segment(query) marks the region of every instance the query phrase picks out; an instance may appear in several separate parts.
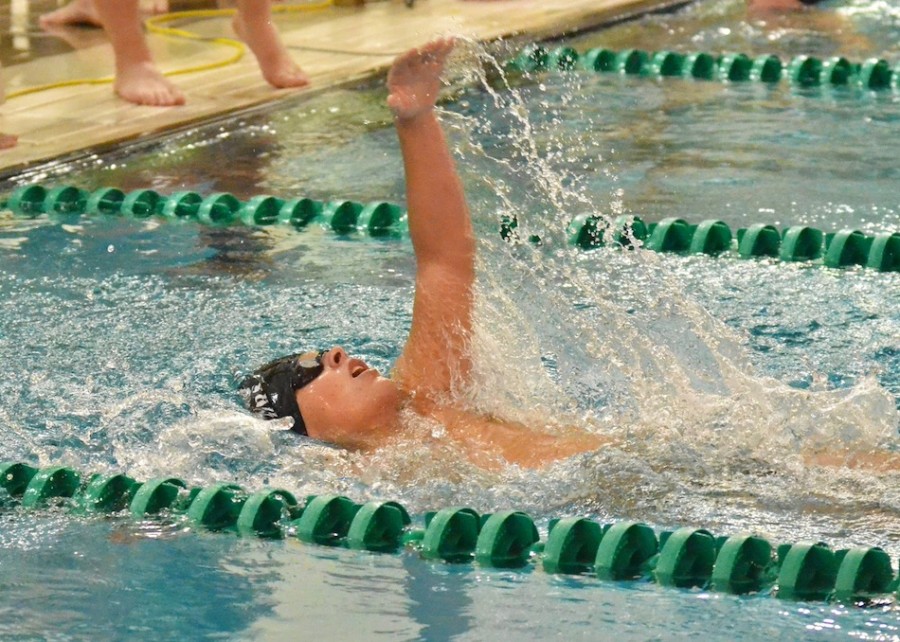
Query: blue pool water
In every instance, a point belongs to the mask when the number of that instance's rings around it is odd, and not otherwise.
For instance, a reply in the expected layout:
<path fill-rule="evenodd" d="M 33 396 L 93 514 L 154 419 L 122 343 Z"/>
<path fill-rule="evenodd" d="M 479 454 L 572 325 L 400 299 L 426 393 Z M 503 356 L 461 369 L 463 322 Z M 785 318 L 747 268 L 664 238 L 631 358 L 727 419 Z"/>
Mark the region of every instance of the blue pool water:
<path fill-rule="evenodd" d="M 570 249 L 564 242 L 566 224 L 578 212 L 722 219 L 733 227 L 759 222 L 859 228 L 869 233 L 900 230 L 895 153 L 900 132 L 900 96 L 561 74 L 504 82 L 494 72 L 490 83 L 460 92 L 444 115 L 479 230 L 478 407 L 509 416 L 577 423 L 621 438 L 623 447 L 579 456 L 541 471 L 481 472 L 452 449 L 406 444 L 391 453 L 353 454 L 298 440 L 246 415 L 233 384 L 247 367 L 296 348 L 339 344 L 385 371 L 400 352 L 411 313 L 413 258 L 407 240 L 335 234 L 316 225 L 306 230 L 229 228 L 103 218 L 0 216 L 0 403 L 4 459 L 73 466 L 84 472 L 126 472 L 139 479 L 173 474 L 197 485 L 233 480 L 253 490 L 269 484 L 304 494 L 340 492 L 356 500 L 397 499 L 415 513 L 459 503 L 485 512 L 510 507 L 529 511 L 543 531 L 556 515 L 585 515 L 602 522 L 636 518 L 661 529 L 692 524 L 723 535 L 751 529 L 777 542 L 824 540 L 835 546 L 882 545 L 895 561 L 900 553 L 899 475 L 806 466 L 803 451 L 896 449 L 900 392 L 900 276 L 861 269 L 829 270 L 814 265 Z M 282 640 L 315 634 L 327 639 L 492 639 L 505 633 L 528 639 L 618 637 L 624 639 L 893 639 L 900 636 L 900 618 L 892 600 L 868 609 L 664 589 L 645 583 L 608 584 L 593 578 L 426 563 L 414 554 L 378 555 L 198 532 L 181 523 L 79 518 L 62 509 L 31 512 L 13 508 L 0 512 L 0 638 L 7 640 Z M 37 169 L 7 184 L 36 181 L 175 190 L 402 201 L 400 158 L 380 88 L 335 92 L 92 158 Z M 574 45 L 623 48 L 649 37 L 656 48 L 768 51 L 786 56 L 813 42 L 819 55 L 841 49 L 809 13 L 790 17 L 790 24 L 743 21 L 739 2 L 704 3 L 582 37 Z M 849 57 L 896 53 L 897 13 L 891 5 L 858 2 L 833 10 L 856 40 Z M 541 235 L 543 246 L 508 245 L 497 235 L 500 219 L 515 213 L 522 233 Z M 456 76 L 472 76 L 472 55 L 453 66 Z"/>

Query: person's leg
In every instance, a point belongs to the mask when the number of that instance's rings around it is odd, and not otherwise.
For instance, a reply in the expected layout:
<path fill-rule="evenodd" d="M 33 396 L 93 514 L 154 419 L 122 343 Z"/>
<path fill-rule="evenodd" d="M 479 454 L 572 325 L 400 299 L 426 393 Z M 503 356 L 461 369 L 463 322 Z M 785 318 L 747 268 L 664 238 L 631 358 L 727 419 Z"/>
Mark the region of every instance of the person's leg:
<path fill-rule="evenodd" d="M 42 27 L 63 25 L 82 24 L 101 26 L 100 18 L 94 5 L 94 0 L 73 0 L 64 6 L 54 11 L 41 15 L 39 19 L 39 23 Z"/>
<path fill-rule="evenodd" d="M 245 41 L 255 56 L 263 76 L 268 83 L 278 88 L 299 87 L 309 84 L 309 78 L 291 58 L 281 40 L 277 30 L 272 22 L 271 0 L 237 0 L 237 13 L 233 22 L 233 27 L 241 39 Z"/>
<path fill-rule="evenodd" d="M 92 25 L 98 27 L 103 27 L 93 0 L 73 0 L 60 8 L 40 16 L 39 23 L 42 27 L 70 25 Z M 141 0 L 139 9 L 143 12 L 153 14 L 161 14 L 169 11 L 169 0 Z"/>
<path fill-rule="evenodd" d="M 18 141 L 18 136 L 0 133 L 0 150 L 15 147 Z M 1 75 L 0 78 L 0 103 L 5 102 L 5 84 Z"/>
<path fill-rule="evenodd" d="M 141 24 L 137 0 L 94 0 L 98 14 L 112 45 L 115 55 L 116 75 L 114 87 L 117 94 L 124 99 L 137 104 L 156 106 L 180 105 L 184 103 L 184 97 L 180 90 L 163 76 L 154 64 Z"/>

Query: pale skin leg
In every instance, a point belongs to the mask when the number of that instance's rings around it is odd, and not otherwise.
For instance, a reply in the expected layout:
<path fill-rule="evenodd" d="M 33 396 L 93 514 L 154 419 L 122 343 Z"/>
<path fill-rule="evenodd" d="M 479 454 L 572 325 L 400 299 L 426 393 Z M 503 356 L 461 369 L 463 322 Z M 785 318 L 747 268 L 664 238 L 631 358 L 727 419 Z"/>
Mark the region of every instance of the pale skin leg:
<path fill-rule="evenodd" d="M 137 104 L 155 106 L 170 106 L 184 104 L 185 98 L 181 91 L 160 73 L 154 62 L 142 29 L 137 0 L 94 0 L 96 9 L 114 50 L 116 66 L 116 76 L 114 86 L 116 93 L 124 99 Z"/>
<path fill-rule="evenodd" d="M 8 149 L 16 146 L 18 141 L 18 137 L 14 135 L 4 134 L 0 133 L 0 150 L 4 149 Z M 5 84 L 0 76 L 0 103 L 5 102 Z M 0 71 L 2 71 L 1 67 Z"/>
<path fill-rule="evenodd" d="M 57 10 L 42 15 L 39 19 L 39 23 L 42 27 L 66 25 L 73 25 L 84 24 L 97 26 L 101 26 L 100 18 L 94 5 L 94 0 L 73 0 Z"/>
<path fill-rule="evenodd" d="M 309 77 L 293 60 L 281 40 L 278 32 L 272 21 L 271 0 L 237 0 L 237 13 L 233 21 L 233 28 L 238 35 L 250 48 L 257 60 L 264 79 L 271 85 L 278 88 L 301 87 L 309 84 Z"/>
<path fill-rule="evenodd" d="M 42 27 L 71 25 L 90 25 L 102 27 L 99 15 L 94 4 L 94 0 L 73 0 L 57 10 L 44 14 L 39 18 L 39 22 Z M 141 0 L 140 5 L 140 10 L 153 14 L 166 13 L 169 9 L 168 0 Z"/>

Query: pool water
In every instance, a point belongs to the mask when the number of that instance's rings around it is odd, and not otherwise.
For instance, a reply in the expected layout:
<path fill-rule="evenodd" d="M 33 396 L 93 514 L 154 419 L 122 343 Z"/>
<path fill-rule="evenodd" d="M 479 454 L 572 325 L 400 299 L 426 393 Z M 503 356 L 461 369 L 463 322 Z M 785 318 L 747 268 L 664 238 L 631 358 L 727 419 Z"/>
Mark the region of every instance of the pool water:
<path fill-rule="evenodd" d="M 721 219 L 734 228 L 758 222 L 858 228 L 868 233 L 900 230 L 896 155 L 900 118 L 899 95 L 639 79 L 577 73 L 506 79 L 493 69 L 489 81 L 458 92 L 442 114 L 469 194 L 479 236 L 477 380 L 470 403 L 486 411 L 537 422 L 576 424 L 620 438 L 622 447 L 577 456 L 541 471 L 482 472 L 451 448 L 407 444 L 393 452 L 361 456 L 298 439 L 244 413 L 234 383 L 254 364 L 295 349 L 340 344 L 385 372 L 400 353 L 410 319 L 414 263 L 408 240 L 335 234 L 322 228 L 206 228 L 190 223 L 56 216 L 23 219 L 0 214 L 0 359 L 8 373 L 0 383 L 0 422 L 7 460 L 71 465 L 83 472 L 126 472 L 139 480 L 169 474 L 199 485 L 232 480 L 252 489 L 277 485 L 299 494 L 343 493 L 355 500 L 395 499 L 416 513 L 452 505 L 528 510 L 543 531 L 555 516 L 584 515 L 602 522 L 636 518 L 661 529 L 692 524 L 726 535 L 751 529 L 777 542 L 824 540 L 835 546 L 881 545 L 896 559 L 900 551 L 900 491 L 897 474 L 807 466 L 803 452 L 896 450 L 900 393 L 900 274 L 802 264 L 572 248 L 566 244 L 566 225 L 578 213 Z M 627 640 L 705 636 L 711 639 L 897 638 L 900 618 L 892 600 L 869 609 L 662 589 L 653 585 L 427 563 L 412 553 L 376 555 L 193 531 L 181 523 L 77 518 L 62 510 L 28 512 L 13 508 L 0 513 L 3 640 L 293 639 L 307 631 L 328 638 L 484 639 L 508 632 L 527 639 L 596 638 L 600 630 Z M 8 181 L 176 190 L 402 202 L 403 184 L 398 150 L 380 86 L 303 99 L 107 154 L 36 169 Z M 776 53 L 785 58 L 815 41 L 818 55 L 838 50 L 853 58 L 896 53 L 897 17 L 893 6 L 858 2 L 825 12 L 841 19 L 857 48 L 848 51 L 820 28 L 821 14 L 806 12 L 777 27 L 742 16 L 740 2 L 700 4 L 581 37 L 573 45 L 626 48 L 651 35 L 655 47 Z M 504 216 L 516 215 L 522 237 L 540 235 L 542 245 L 506 243 L 497 232 Z M 475 56 L 470 50 L 451 71 L 456 78 L 472 80 Z"/>

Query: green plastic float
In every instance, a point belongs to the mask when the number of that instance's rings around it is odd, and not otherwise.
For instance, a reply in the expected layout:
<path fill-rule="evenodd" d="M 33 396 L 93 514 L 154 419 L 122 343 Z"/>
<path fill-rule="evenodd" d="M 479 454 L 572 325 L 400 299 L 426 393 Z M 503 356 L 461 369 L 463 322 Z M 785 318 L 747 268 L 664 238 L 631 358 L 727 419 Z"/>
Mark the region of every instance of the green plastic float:
<path fill-rule="evenodd" d="M 859 71 L 859 77 L 861 86 L 867 89 L 874 90 L 884 90 L 890 88 L 892 83 L 891 78 L 892 72 L 888 63 L 880 59 L 872 58 L 863 62 Z"/>
<path fill-rule="evenodd" d="M 685 63 L 685 55 L 677 52 L 667 51 L 661 51 L 654 54 L 650 59 L 649 74 L 658 77 L 677 77 L 682 76 Z"/>
<path fill-rule="evenodd" d="M 772 84 L 777 83 L 781 80 L 783 72 L 783 64 L 777 56 L 771 55 L 762 55 L 755 58 L 750 71 L 749 80 L 759 82 Z"/>
<path fill-rule="evenodd" d="M 570 47 L 558 47 L 548 53 L 546 57 L 545 66 L 550 69 L 565 70 L 571 70 L 576 68 L 580 57 L 577 51 Z"/>
<path fill-rule="evenodd" d="M 601 525 L 588 519 L 577 517 L 570 517 L 551 522 L 547 540 L 543 550 L 542 563 L 544 571 L 549 573 L 572 574 L 589 573 L 593 568 L 602 535 Z"/>
<path fill-rule="evenodd" d="M 610 72 L 614 70 L 616 64 L 617 54 L 615 51 L 603 48 L 596 48 L 590 50 L 581 56 L 578 67 L 585 70 L 594 71 Z"/>
<path fill-rule="evenodd" d="M 137 518 L 154 515 L 166 510 L 172 509 L 177 506 L 176 502 L 182 492 L 187 488 L 185 482 L 177 478 L 171 477 L 161 477 L 145 482 L 136 490 L 129 506 L 130 513 Z"/>
<path fill-rule="evenodd" d="M 720 545 L 710 579 L 712 590 L 739 595 L 758 592 L 774 582 L 773 572 L 776 562 L 772 545 L 765 539 L 748 534 L 729 537 Z"/>
<path fill-rule="evenodd" d="M 803 542 L 779 547 L 778 555 L 780 562 L 780 570 L 777 577 L 777 588 L 778 596 L 785 599 L 820 601 L 826 599 L 833 588 L 837 577 L 837 561 L 833 551 L 824 543 Z"/>
<path fill-rule="evenodd" d="M 287 491 L 279 489 L 267 489 L 255 493 L 246 498 L 240 505 L 240 509 L 235 524 L 238 533 L 245 536 L 255 535 L 262 538 L 283 538 L 283 532 L 279 525 L 286 515 L 288 519 L 294 519 L 299 517 L 302 511 L 294 495 Z"/>
<path fill-rule="evenodd" d="M 302 228 L 321 215 L 324 207 L 322 202 L 313 200 L 308 198 L 299 198 L 285 201 L 280 210 L 278 222 L 281 224 L 288 224 L 298 229 Z"/>
<path fill-rule="evenodd" d="M 764 54 L 752 59 L 743 53 L 729 53 L 718 55 L 702 52 L 685 53 L 670 51 L 649 52 L 631 49 L 619 51 L 603 48 L 595 48 L 581 54 L 570 47 L 558 47 L 548 52 L 540 44 L 532 43 L 523 48 L 506 66 L 514 72 L 535 73 L 546 71 L 579 69 L 596 72 L 611 72 L 660 78 L 676 77 L 735 82 L 755 81 L 773 85 L 785 78 L 795 87 L 845 87 L 854 86 L 873 91 L 900 90 L 900 62 L 892 69 L 888 61 L 874 58 L 855 64 L 842 57 L 832 57 L 823 61 L 813 56 L 801 55 L 794 58 L 785 65 L 776 55 Z"/>
<path fill-rule="evenodd" d="M 280 199 L 272 196 L 262 195 L 257 195 L 242 203 L 238 211 L 238 217 L 244 225 L 251 226 L 263 226 L 272 225 L 278 223 L 282 207 L 285 203 Z"/>
<path fill-rule="evenodd" d="M 85 212 L 89 214 L 112 215 L 116 215 L 121 212 L 126 195 L 123 191 L 117 188 L 101 188 L 90 193 L 86 201 L 85 208 Z"/>
<path fill-rule="evenodd" d="M 239 212 L 241 208 L 241 203 L 236 197 L 229 193 L 220 192 L 212 194 L 203 199 L 198 208 L 196 216 L 199 222 L 212 226 L 227 226 L 239 219 Z"/>
<path fill-rule="evenodd" d="M 116 188 L 105 187 L 89 192 L 69 185 L 48 189 L 38 184 L 17 189 L 5 202 L 15 215 L 31 218 L 47 212 L 70 214 L 95 214 L 143 219 L 154 214 L 170 220 L 189 220 L 215 226 L 240 224 L 255 227 L 287 225 L 299 230 L 316 221 L 340 234 L 362 233 L 372 237 L 398 235 L 405 213 L 399 205 L 386 202 L 360 203 L 348 200 L 338 200 L 325 203 L 308 198 L 286 199 L 261 194 L 244 202 L 227 193 L 217 193 L 204 197 L 196 192 L 182 191 L 166 197 L 152 190 L 137 190 L 127 194 Z M 868 236 L 857 230 L 843 230 L 829 234 L 808 226 L 794 226 L 781 231 L 771 225 L 757 224 L 733 231 L 722 221 L 708 220 L 693 224 L 683 219 L 669 217 L 647 225 L 637 216 L 619 216 L 611 222 L 597 215 L 584 213 L 573 218 L 566 229 L 569 244 L 585 250 L 607 245 L 630 247 L 640 240 L 647 249 L 661 252 L 698 253 L 714 256 L 735 250 L 740 258 L 775 257 L 792 262 L 821 260 L 826 267 L 841 268 L 856 265 L 887 272 L 900 270 L 900 233 L 888 232 Z M 509 241 L 515 237 L 516 220 L 508 219 L 501 227 L 501 235 Z M 630 50 L 625 58 L 643 57 Z M 681 72 L 688 74 L 689 55 Z M 648 64 L 666 64 L 663 57 Z"/>
<path fill-rule="evenodd" d="M 705 530 L 686 527 L 671 533 L 663 533 L 660 537 L 661 549 L 653 571 L 654 578 L 660 585 L 682 588 L 705 587 L 709 584 L 716 558 L 716 541 L 713 535 Z"/>
<path fill-rule="evenodd" d="M 687 55 L 683 66 L 683 76 L 701 80 L 713 80 L 717 72 L 717 65 L 716 60 L 711 54 L 703 52 L 695 52 Z"/>
<path fill-rule="evenodd" d="M 764 224 L 755 224 L 748 228 L 737 230 L 738 252 L 741 258 L 761 257 L 765 256 L 774 257 L 779 256 L 781 241 L 781 234 L 775 226 Z"/>
<path fill-rule="evenodd" d="M 536 526 L 528 515 L 519 511 L 505 511 L 486 516 L 476 541 L 475 560 L 482 565 L 497 568 L 518 568 L 526 565 L 531 553 L 531 547 L 540 540 Z"/>
<path fill-rule="evenodd" d="M 120 474 L 109 476 L 99 475 L 92 475 L 80 496 L 80 507 L 87 512 L 99 512 L 103 513 L 116 512 L 126 509 L 130 504 L 136 492 L 140 485 L 133 479 L 125 475 Z"/>
<path fill-rule="evenodd" d="M 301 517 L 293 523 L 296 528 L 296 537 L 305 542 L 328 546 L 338 546 L 347 535 L 354 517 L 359 509 L 359 506 L 346 497 L 334 495 L 323 495 L 312 498 L 303 510 Z"/>
<path fill-rule="evenodd" d="M 246 493 L 241 487 L 234 484 L 217 484 L 211 487 L 201 489 L 192 500 L 187 511 L 188 520 L 195 524 L 203 526 L 211 530 L 221 530 L 235 526 L 247 497 Z"/>
<path fill-rule="evenodd" d="M 649 68 L 649 63 L 650 57 L 648 53 L 642 50 L 630 49 L 618 53 L 616 57 L 615 64 L 613 70 L 619 73 L 629 75 L 643 75 Z"/>
<path fill-rule="evenodd" d="M 81 482 L 80 473 L 70 468 L 62 466 L 56 466 L 37 471 L 27 484 L 22 496 L 22 505 L 27 508 L 34 508 L 42 505 L 55 498 L 72 498 L 78 490 Z"/>
<path fill-rule="evenodd" d="M 606 580 L 617 581 L 637 579 L 648 574 L 649 562 L 658 554 L 658 538 L 651 527 L 637 522 L 619 522 L 605 529 L 597 550 L 594 567 L 597 577 Z"/>
<path fill-rule="evenodd" d="M 421 552 L 424 559 L 442 560 L 448 562 L 466 562 L 473 559 L 481 527 L 481 519 L 477 512 L 471 509 L 462 507 L 452 507 L 443 509 L 433 514 L 426 514 L 426 526 L 424 534 L 421 540 Z"/>
<path fill-rule="evenodd" d="M 721 57 L 718 62 L 718 79 L 722 81 L 735 82 L 742 82 L 750 80 L 754 62 L 746 55 L 741 53 L 730 53 Z"/>
<path fill-rule="evenodd" d="M 368 502 L 360 507 L 353 518 L 347 532 L 346 543 L 349 548 L 359 550 L 366 550 L 376 552 L 394 552 L 402 545 L 405 531 L 409 528 L 412 520 L 407 511 L 401 504 L 392 501 L 380 502 Z"/>
<path fill-rule="evenodd" d="M 159 214 L 162 207 L 162 198 L 160 194 L 154 190 L 150 189 L 143 189 L 130 192 L 124 197 L 121 206 L 121 213 L 129 218 L 144 219 Z"/>
<path fill-rule="evenodd" d="M 573 219 L 567 229 L 567 236 L 570 244 L 587 250 L 606 245 L 630 246 L 636 240 L 643 241 L 646 249 L 659 252 L 698 253 L 715 256 L 734 249 L 741 258 L 776 257 L 787 262 L 813 261 L 821 259 L 823 265 L 833 268 L 861 266 L 881 271 L 900 271 L 900 233 L 882 233 L 868 236 L 857 230 L 845 230 L 827 234 L 818 229 L 806 226 L 793 226 L 780 231 L 772 225 L 758 224 L 734 232 L 722 221 L 710 219 L 695 225 L 679 218 L 670 217 L 648 225 L 636 217 L 619 217 L 609 226 L 602 217 L 582 213 Z"/>
<path fill-rule="evenodd" d="M 7 462 L 0 465 L 0 485 L 6 491 L 8 495 L 16 497 L 23 495 L 31 480 L 39 470 L 24 463 L 12 462 Z"/>
<path fill-rule="evenodd" d="M 823 232 L 815 228 L 804 226 L 792 226 L 783 231 L 780 254 L 781 261 L 808 261 L 821 258 L 825 236 Z"/>
<path fill-rule="evenodd" d="M 832 57 L 823 61 L 820 76 L 823 82 L 836 86 L 843 86 L 848 85 L 854 73 L 854 68 L 847 59 L 840 57 Z"/>
<path fill-rule="evenodd" d="M 750 533 L 718 538 L 707 530 L 688 527 L 658 534 L 648 525 L 637 522 L 621 522 L 605 526 L 588 519 L 576 517 L 550 520 L 545 543 L 532 519 L 522 511 L 508 510 L 482 516 L 470 508 L 452 507 L 425 514 L 423 520 L 414 520 L 400 503 L 373 501 L 360 506 L 342 495 L 308 496 L 303 505 L 287 490 L 267 488 L 248 495 L 239 485 L 224 483 L 188 490 L 184 481 L 174 477 L 161 477 L 141 483 L 125 475 L 91 475 L 84 478 L 72 468 L 57 466 L 40 469 L 21 462 L 0 462 L 0 483 L 7 496 L 0 506 L 33 509 L 52 503 L 77 513 L 130 515 L 134 519 L 183 519 L 197 529 L 232 532 L 242 536 L 277 539 L 290 535 L 303 543 L 390 554 L 405 548 L 430 561 L 446 563 L 475 563 L 485 568 L 518 569 L 535 563 L 551 574 L 593 575 L 604 581 L 649 581 L 672 588 L 695 588 L 737 595 L 763 593 L 784 599 L 814 601 L 831 600 L 852 604 L 866 604 L 898 591 L 898 581 L 889 557 L 881 547 L 863 547 L 834 551 L 822 542 L 801 542 L 775 547 L 765 539 Z"/>
<path fill-rule="evenodd" d="M 197 219 L 198 213 L 204 198 L 199 194 L 192 191 L 181 191 L 172 194 L 168 197 L 160 210 L 160 215 L 167 219 L 176 220 L 183 219 L 188 220 Z"/>

